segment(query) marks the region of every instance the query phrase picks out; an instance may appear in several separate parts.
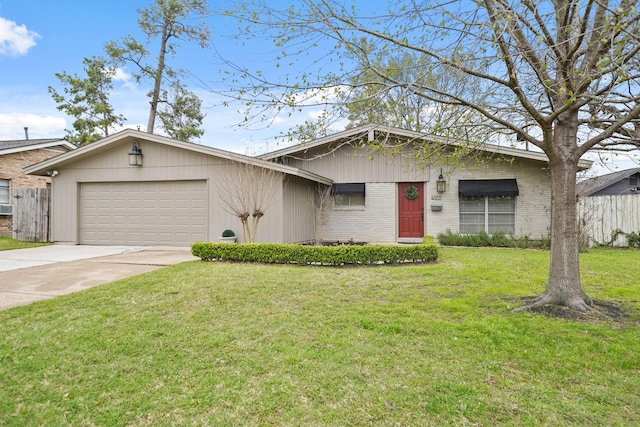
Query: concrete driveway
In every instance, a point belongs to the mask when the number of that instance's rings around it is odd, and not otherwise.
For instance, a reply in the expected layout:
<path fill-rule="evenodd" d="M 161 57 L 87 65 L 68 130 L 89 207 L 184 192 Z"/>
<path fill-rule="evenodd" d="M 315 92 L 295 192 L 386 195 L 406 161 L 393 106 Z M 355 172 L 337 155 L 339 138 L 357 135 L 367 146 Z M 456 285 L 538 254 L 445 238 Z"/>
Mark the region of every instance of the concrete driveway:
<path fill-rule="evenodd" d="M 43 247 L 5 251 L 0 251 L 0 310 L 62 295 L 78 291 L 102 284 L 151 271 L 175 264 L 200 259 L 191 255 L 190 248 L 162 247 L 97 246 L 77 245 L 52 245 Z"/>

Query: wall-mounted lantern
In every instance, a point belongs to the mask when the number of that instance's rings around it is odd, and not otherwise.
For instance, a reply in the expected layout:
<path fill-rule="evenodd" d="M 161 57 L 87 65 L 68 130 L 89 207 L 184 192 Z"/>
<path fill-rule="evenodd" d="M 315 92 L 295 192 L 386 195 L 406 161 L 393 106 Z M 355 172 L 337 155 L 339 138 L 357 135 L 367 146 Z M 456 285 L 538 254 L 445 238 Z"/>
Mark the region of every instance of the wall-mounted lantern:
<path fill-rule="evenodd" d="M 132 152 L 128 153 L 129 159 L 129 165 L 132 166 L 142 166 L 142 158 L 143 156 L 142 151 L 138 144 L 138 141 L 134 140 L 131 151 Z"/>
<path fill-rule="evenodd" d="M 441 170 L 438 178 L 436 182 L 436 188 L 438 193 L 444 193 L 446 190 L 446 181 L 444 178 Z"/>

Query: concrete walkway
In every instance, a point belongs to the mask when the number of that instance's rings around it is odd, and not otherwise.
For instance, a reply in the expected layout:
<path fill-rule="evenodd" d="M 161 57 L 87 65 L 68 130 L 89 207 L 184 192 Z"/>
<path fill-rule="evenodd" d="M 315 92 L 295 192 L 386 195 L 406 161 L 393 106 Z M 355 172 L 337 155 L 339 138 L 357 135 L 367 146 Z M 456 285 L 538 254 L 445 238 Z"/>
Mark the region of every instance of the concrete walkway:
<path fill-rule="evenodd" d="M 5 251 L 0 251 L 0 310 L 62 295 L 154 270 L 178 263 L 200 259 L 191 255 L 190 248 L 162 247 L 150 247 L 63 245 L 52 245 L 43 247 Z"/>

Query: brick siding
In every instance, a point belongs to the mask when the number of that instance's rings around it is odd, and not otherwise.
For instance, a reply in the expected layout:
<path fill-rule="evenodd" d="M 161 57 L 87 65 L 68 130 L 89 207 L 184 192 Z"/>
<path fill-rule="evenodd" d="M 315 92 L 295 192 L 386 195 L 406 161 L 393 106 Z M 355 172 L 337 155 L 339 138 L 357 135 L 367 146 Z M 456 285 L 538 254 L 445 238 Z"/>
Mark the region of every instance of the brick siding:
<path fill-rule="evenodd" d="M 367 183 L 365 187 L 365 207 L 335 207 L 328 212 L 328 220 L 323 229 L 322 238 L 326 241 L 345 241 L 351 239 L 355 241 L 366 241 L 372 243 L 391 243 L 396 241 L 396 183 Z"/>
<path fill-rule="evenodd" d="M 521 159 L 517 159 L 513 164 L 505 162 L 494 162 L 487 166 L 479 166 L 471 170 L 457 170 L 447 177 L 447 191 L 440 195 L 436 192 L 435 185 L 436 176 L 432 176 L 427 188 L 427 196 L 425 202 L 426 234 L 434 236 L 449 229 L 453 232 L 459 232 L 459 211 L 458 180 L 475 179 L 495 179 L 516 178 L 520 194 L 516 199 L 515 236 L 527 236 L 533 239 L 548 238 L 550 222 L 550 209 L 551 185 L 549 172 L 540 167 L 540 163 Z M 442 205 L 442 211 L 435 212 L 430 209 L 432 204 Z M 434 195 L 436 200 L 431 199 Z"/>
<path fill-rule="evenodd" d="M 502 162 L 493 162 L 487 165 L 478 165 L 468 170 L 456 170 L 446 175 L 447 189 L 442 195 L 436 192 L 436 183 L 440 170 L 433 167 L 428 182 L 425 182 L 425 234 L 434 236 L 449 229 L 454 232 L 459 232 L 459 210 L 458 181 L 464 179 L 495 179 L 516 178 L 519 189 L 519 195 L 516 200 L 515 235 L 537 239 L 548 237 L 550 220 L 550 193 L 551 189 L 549 172 L 541 168 L 540 162 L 518 159 L 514 163 Z M 366 198 L 366 206 L 349 208 L 335 207 L 328 212 L 327 221 L 323 229 L 322 239 L 330 241 L 335 240 L 344 241 L 350 239 L 375 243 L 391 243 L 397 241 L 397 183 L 367 183 L 365 188 Z M 442 210 L 432 210 L 432 205 L 440 205 Z"/>
<path fill-rule="evenodd" d="M 12 197 L 14 188 L 46 188 L 47 184 L 51 181 L 49 177 L 45 177 L 30 175 L 26 175 L 23 171 L 24 168 L 45 160 L 60 154 L 59 151 L 44 149 L 39 149 L 13 153 L 0 156 L 0 179 L 6 179 L 11 180 L 10 184 Z M 1 215 L 0 218 L 0 235 L 8 235 L 12 233 L 12 216 Z"/>

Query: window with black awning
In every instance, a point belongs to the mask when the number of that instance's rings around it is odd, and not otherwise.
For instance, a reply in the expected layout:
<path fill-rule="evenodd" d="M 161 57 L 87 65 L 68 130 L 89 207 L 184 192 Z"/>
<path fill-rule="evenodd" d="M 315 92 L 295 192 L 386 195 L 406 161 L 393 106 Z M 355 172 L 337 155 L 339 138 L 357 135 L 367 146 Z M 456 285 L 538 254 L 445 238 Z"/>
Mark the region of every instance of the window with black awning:
<path fill-rule="evenodd" d="M 459 180 L 458 185 L 459 197 L 511 197 L 520 195 L 516 179 L 493 179 L 491 180 Z"/>
<path fill-rule="evenodd" d="M 335 207 L 365 207 L 365 183 L 345 183 L 343 184 L 333 184 L 331 190 L 331 194 L 334 198 Z"/>
<path fill-rule="evenodd" d="M 347 196 L 354 195 L 360 195 L 364 196 L 365 192 L 365 183 L 347 183 L 345 184 L 333 184 L 331 191 L 331 195 L 343 195 Z"/>

